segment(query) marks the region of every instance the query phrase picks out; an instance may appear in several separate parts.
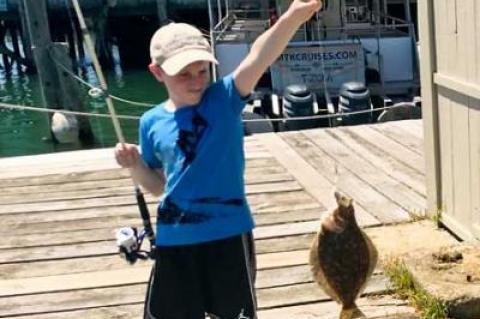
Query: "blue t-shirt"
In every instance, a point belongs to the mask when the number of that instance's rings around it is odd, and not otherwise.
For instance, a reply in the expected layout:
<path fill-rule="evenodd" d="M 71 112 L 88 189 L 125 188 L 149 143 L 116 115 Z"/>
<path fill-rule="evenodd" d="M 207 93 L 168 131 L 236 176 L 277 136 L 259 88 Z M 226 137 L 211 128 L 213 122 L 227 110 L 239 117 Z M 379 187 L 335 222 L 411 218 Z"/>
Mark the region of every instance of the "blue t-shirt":
<path fill-rule="evenodd" d="M 243 147 L 243 129 L 241 113 L 245 105 L 235 86 L 232 74 L 208 86 L 198 106 L 185 107 L 172 112 L 165 109 L 165 102 L 145 113 L 140 120 L 140 141 L 142 157 L 148 166 L 154 169 L 163 169 L 166 178 L 165 193 L 158 210 L 156 244 L 161 246 L 184 245 L 222 239 L 252 230 L 254 223 L 246 199 L 244 183 L 244 173 L 245 163 Z"/>

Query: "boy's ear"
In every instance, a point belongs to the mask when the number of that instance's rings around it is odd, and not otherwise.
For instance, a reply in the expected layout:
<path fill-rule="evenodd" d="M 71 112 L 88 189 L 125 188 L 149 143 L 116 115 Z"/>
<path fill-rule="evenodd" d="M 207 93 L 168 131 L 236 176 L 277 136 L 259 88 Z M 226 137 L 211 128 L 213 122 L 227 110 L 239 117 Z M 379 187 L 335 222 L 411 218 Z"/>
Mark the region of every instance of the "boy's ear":
<path fill-rule="evenodd" d="M 163 82 L 163 71 L 157 64 L 153 63 L 150 63 L 148 67 L 150 72 L 152 73 L 152 74 L 158 81 Z"/>

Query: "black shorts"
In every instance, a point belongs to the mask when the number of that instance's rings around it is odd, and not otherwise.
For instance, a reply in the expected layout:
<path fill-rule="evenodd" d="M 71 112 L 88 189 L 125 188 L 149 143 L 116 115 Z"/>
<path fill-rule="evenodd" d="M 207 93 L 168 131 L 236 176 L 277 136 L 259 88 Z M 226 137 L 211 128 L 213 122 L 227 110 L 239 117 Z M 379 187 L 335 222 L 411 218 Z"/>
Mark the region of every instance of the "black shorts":
<path fill-rule="evenodd" d="M 249 233 L 225 239 L 200 244 L 181 246 L 157 247 L 155 263 L 153 267 L 146 295 L 144 315 L 144 319 L 204 319 L 207 313 L 211 318 L 228 319 L 256 319 L 256 300 L 254 286 L 256 268 L 253 236 Z"/>

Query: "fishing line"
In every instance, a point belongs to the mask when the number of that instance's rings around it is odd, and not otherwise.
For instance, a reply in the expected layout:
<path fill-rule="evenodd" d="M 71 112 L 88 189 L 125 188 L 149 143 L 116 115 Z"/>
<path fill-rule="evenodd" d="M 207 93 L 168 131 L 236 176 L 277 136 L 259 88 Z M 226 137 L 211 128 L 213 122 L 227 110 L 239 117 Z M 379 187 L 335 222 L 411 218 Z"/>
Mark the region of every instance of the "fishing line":
<path fill-rule="evenodd" d="M 324 95 L 325 100 L 327 107 L 331 100 L 329 95 L 326 78 L 325 61 L 324 61 L 326 50 L 326 46 L 324 46 L 324 41 L 327 36 L 321 37 L 320 26 L 320 13 L 318 10 L 316 13 L 317 35 L 322 54 L 321 55 L 321 64 L 323 81 Z M 334 160 L 334 182 L 333 180 L 334 192 L 338 191 L 339 171 L 338 162 Z M 322 24 L 325 32 L 325 27 L 324 22 L 322 16 Z M 326 8 L 323 8 L 323 13 L 326 13 Z M 330 124 L 332 127 L 332 122 L 330 119 Z M 335 144 L 335 150 L 337 147 Z M 339 152 L 334 152 L 337 153 Z"/>

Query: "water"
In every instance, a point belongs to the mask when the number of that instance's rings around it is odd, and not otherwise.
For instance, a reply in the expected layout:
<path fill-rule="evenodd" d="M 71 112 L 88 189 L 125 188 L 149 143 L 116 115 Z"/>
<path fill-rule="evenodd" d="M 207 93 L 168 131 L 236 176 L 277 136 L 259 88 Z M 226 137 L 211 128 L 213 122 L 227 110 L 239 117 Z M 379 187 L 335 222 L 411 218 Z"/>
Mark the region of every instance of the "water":
<path fill-rule="evenodd" d="M 86 148 L 79 145 L 54 145 L 50 140 L 49 124 L 47 113 L 36 112 L 32 111 L 7 109 L 0 107 L 0 157 L 4 157 L 39 154 Z M 163 86 L 155 80 L 147 70 L 122 70 L 118 64 L 114 70 L 107 72 L 106 75 L 110 93 L 116 96 L 134 101 L 148 103 L 154 105 L 164 100 L 166 96 L 166 92 Z M 28 75 L 14 71 L 8 78 L 4 72 L 0 72 L 0 102 L 22 105 L 41 107 L 41 98 L 39 84 L 37 75 Z M 117 141 L 111 120 L 107 118 L 94 118 L 89 119 L 95 138 L 95 144 L 89 147 L 97 148 L 114 146 Z M 108 110 L 106 104 L 103 99 L 98 100 L 90 97 L 87 93 L 89 88 L 81 84 L 81 89 L 84 94 L 84 103 L 87 107 L 87 112 L 107 114 Z M 123 133 L 127 142 L 138 143 L 138 120 L 128 120 L 124 119 L 120 121 Z M 139 116 L 150 108 L 141 106 L 136 106 L 122 102 L 113 101 L 117 114 Z M 83 78 L 93 85 L 98 86 L 93 67 L 89 66 Z"/>

